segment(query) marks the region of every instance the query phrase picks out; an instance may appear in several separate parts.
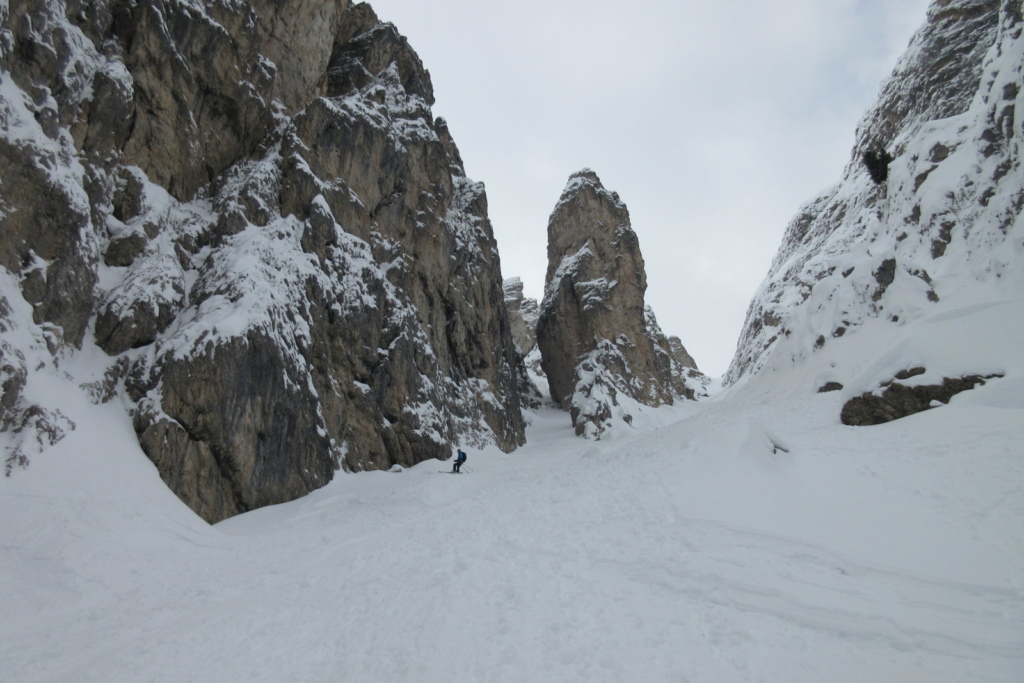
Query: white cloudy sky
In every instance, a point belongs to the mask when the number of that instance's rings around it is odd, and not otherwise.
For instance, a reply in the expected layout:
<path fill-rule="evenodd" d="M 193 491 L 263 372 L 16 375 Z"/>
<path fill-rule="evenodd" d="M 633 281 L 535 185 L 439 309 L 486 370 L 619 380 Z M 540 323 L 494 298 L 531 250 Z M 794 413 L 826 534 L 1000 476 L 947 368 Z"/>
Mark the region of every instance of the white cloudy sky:
<path fill-rule="evenodd" d="M 486 183 L 491 218 L 499 244 L 504 277 L 521 276 L 528 296 L 541 298 L 546 264 L 546 222 L 571 172 L 590 167 L 627 203 L 648 269 L 648 300 L 666 333 L 678 335 L 705 373 L 721 375 L 731 359 L 749 300 L 766 273 L 788 221 L 805 201 L 838 180 L 852 147 L 854 128 L 925 15 L 928 0 L 529 0 L 490 3 L 479 0 L 371 0 L 377 14 L 407 36 L 431 73 L 436 97 L 435 115 L 446 118 L 471 178 Z"/>

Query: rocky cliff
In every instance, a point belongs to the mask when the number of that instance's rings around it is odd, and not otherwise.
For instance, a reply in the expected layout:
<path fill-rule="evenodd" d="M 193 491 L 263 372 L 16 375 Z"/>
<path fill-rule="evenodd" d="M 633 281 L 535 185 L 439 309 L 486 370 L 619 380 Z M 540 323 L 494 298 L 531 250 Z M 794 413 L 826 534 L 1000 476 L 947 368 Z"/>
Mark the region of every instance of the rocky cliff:
<path fill-rule="evenodd" d="M 921 350 L 929 332 L 914 326 L 1020 294 L 1024 287 L 1021 264 L 1024 251 L 1024 173 L 1020 157 L 1024 139 L 1024 49 L 1019 0 L 936 0 L 889 79 L 882 86 L 878 102 L 861 119 L 851 157 L 840 182 L 804 206 L 789 226 L 768 276 L 753 299 L 726 382 L 735 383 L 755 375 L 807 367 L 800 380 L 806 390 L 842 388 L 873 367 L 874 378 L 863 387 L 880 392 L 894 381 L 934 387 L 964 384 L 958 377 L 992 376 L 999 368 L 981 368 L 973 358 L 956 358 L 942 374 L 930 366 L 937 352 Z"/>
<path fill-rule="evenodd" d="M 577 435 L 597 438 L 617 421 L 631 422 L 638 405 L 655 406 L 672 403 L 679 397 L 691 398 L 703 391 L 702 376 L 678 339 L 671 344 L 659 328 L 653 312 L 645 303 L 646 275 L 637 237 L 631 226 L 628 210 L 617 194 L 606 190 L 595 172 L 584 170 L 572 175 L 548 223 L 548 266 L 544 296 L 537 325 L 538 344 L 552 399 L 570 412 Z"/>
<path fill-rule="evenodd" d="M 92 357 L 97 346 L 109 356 L 91 386 L 100 401 L 120 396 L 130 412 L 142 447 L 171 489 L 208 521 L 300 496 L 330 480 L 335 470 L 385 469 L 449 455 L 456 444 L 515 448 L 525 441 L 519 396 L 530 389 L 505 308 L 499 256 L 488 219 L 484 187 L 468 179 L 445 123 L 432 117 L 433 94 L 429 74 L 405 39 L 364 5 L 345 1 L 35 0 L 0 7 L 0 118 L 4 123 L 0 144 L 0 326 L 4 327 L 0 426 L 19 437 L 8 466 L 15 467 L 72 425 L 48 407 L 35 375 L 69 375 L 73 357 Z"/>

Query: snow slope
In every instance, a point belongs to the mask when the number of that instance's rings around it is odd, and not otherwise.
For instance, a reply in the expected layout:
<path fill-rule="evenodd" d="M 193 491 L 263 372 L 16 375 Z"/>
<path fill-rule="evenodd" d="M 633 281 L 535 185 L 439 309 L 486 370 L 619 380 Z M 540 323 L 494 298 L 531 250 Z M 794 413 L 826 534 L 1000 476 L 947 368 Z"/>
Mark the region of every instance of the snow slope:
<path fill-rule="evenodd" d="M 1024 220 L 1020 219 L 1024 205 L 1024 128 L 1019 123 L 1024 117 L 1024 17 L 1018 0 L 952 0 L 935 3 L 892 75 L 882 86 L 878 103 L 866 113 L 859 126 L 851 158 L 839 182 L 802 207 L 788 227 L 770 271 L 754 296 L 725 383 L 735 383 L 764 369 L 776 373 L 807 364 L 833 367 L 836 381 L 847 385 L 859 369 L 844 364 L 850 357 L 845 349 L 833 353 L 834 345 L 876 344 L 880 336 L 901 336 L 903 327 L 962 307 L 967 296 L 981 302 L 1018 296 L 1024 289 Z M 861 155 L 883 149 L 893 157 L 883 182 L 872 181 Z M 974 373 L 972 348 L 964 348 L 957 374 Z"/>
<path fill-rule="evenodd" d="M 95 406 L 58 376 L 51 378 L 59 409 L 80 426 L 69 436 L 0 484 L 0 666 L 6 681 L 557 681 L 1018 682 L 1024 679 L 1024 458 L 1024 322 L 1024 299 L 967 308 L 930 323 L 985 334 L 1007 377 L 954 397 L 949 405 L 877 427 L 840 426 L 841 393 L 811 394 L 765 372 L 711 400 L 648 411 L 636 417 L 636 429 L 597 443 L 576 439 L 561 412 L 549 407 L 534 416 L 527 447 L 506 456 L 495 449 L 471 452 L 465 475 L 439 474 L 451 465 L 431 460 L 405 471 L 346 474 L 301 500 L 240 515 L 210 528 L 166 489 L 138 446 L 124 411 L 112 404 Z M 972 344 L 968 334 L 950 335 L 953 354 Z M 66 372 L 85 374 L 89 359 L 80 357 Z"/>

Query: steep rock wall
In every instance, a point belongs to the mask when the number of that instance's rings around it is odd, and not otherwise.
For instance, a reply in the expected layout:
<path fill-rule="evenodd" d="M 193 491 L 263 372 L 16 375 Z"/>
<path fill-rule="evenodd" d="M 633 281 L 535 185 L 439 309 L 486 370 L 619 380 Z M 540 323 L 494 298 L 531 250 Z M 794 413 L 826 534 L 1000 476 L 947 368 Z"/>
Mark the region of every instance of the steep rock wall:
<path fill-rule="evenodd" d="M 32 340 L 4 347 L 5 425 L 21 425 L 47 407 L 19 397 L 39 360 L 57 373 L 62 357 L 94 342 L 112 357 L 101 397 L 125 396 L 142 446 L 172 490 L 208 521 L 294 498 L 328 482 L 336 469 L 386 469 L 449 456 L 453 447 L 493 443 L 509 451 L 525 442 L 520 397 L 530 392 L 523 361 L 513 344 L 484 187 L 466 178 L 459 153 L 443 121 L 432 117 L 433 94 L 429 74 L 405 39 L 367 5 L 303 0 L 253 2 L 162 0 L 87 2 L 40 0 L 0 8 L 4 134 L 0 139 L 0 207 L 4 223 L 0 259 L 5 275 L 4 324 Z"/>

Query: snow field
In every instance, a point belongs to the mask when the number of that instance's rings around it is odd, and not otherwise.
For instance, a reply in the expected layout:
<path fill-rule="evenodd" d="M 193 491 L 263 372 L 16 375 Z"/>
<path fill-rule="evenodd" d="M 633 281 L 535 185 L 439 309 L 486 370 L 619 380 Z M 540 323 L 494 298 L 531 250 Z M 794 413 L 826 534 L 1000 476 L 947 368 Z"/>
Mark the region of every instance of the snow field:
<path fill-rule="evenodd" d="M 93 406 L 70 391 L 61 406 L 80 428 L 1 485 L 0 658 L 9 681 L 479 681 L 1019 681 L 1024 670 L 1024 560 L 1021 444 L 1024 428 L 1021 378 L 1008 377 L 956 398 L 948 406 L 880 427 L 854 428 L 838 425 L 839 393 L 765 401 L 742 388 L 714 401 L 650 411 L 637 421 L 644 428 L 597 443 L 574 438 L 566 415 L 547 407 L 535 416 L 528 447 L 511 454 L 471 451 L 465 475 L 440 474 L 451 464 L 430 461 L 403 472 L 346 475 L 302 500 L 256 511 L 207 528 L 167 490 L 138 447 L 118 406 Z"/>
<path fill-rule="evenodd" d="M 110 359 L 92 346 L 55 359 L 45 341 L 56 330 L 20 323 L 34 318 L 19 294 L 2 350 L 28 371 L 24 400 L 55 410 L 69 435 L 0 481 L 0 678 L 4 681 L 507 681 L 839 682 L 886 681 L 1020 683 L 1024 678 L 1024 385 L 1023 225 L 1016 207 L 1019 134 L 1002 154 L 989 156 L 974 136 L 988 120 L 980 98 L 971 111 L 918 130 L 891 170 L 887 203 L 876 216 L 850 211 L 847 223 L 824 233 L 779 306 L 796 323 L 753 378 L 715 400 L 645 412 L 598 444 L 575 439 L 565 414 L 546 408 L 535 416 L 527 447 L 511 455 L 473 449 L 464 477 L 438 474 L 451 464 L 428 462 L 403 472 L 344 475 L 306 498 L 207 527 L 166 488 L 140 448 L 123 404 L 91 404 L 78 385 L 100 378 Z M 295 244 L 291 261 L 269 258 L 298 233 L 286 220 L 237 240 L 235 256 L 207 274 L 246 272 L 238 307 L 221 297 L 204 300 L 221 314 L 182 321 L 184 336 L 259 324 L 266 297 L 282 295 L 309 266 Z M 837 422 L 842 402 L 917 364 L 928 369 L 916 383 L 976 372 L 1006 375 L 931 411 L 875 428 L 848 428 Z M 68 135 L 46 137 L 25 94 L 0 73 L 7 140 L 32 151 L 73 207 L 87 213 L 84 174 Z M 397 126 L 399 138 L 434 134 L 417 123 L 426 105 L 417 97 L 400 103 L 381 85 L 387 101 L 369 109 L 352 99 L 346 111 Z M 165 239 L 194 229 L 211 208 L 205 200 L 179 206 L 161 189 L 146 185 L 147 206 L 168 218 Z M 1020 81 L 1018 33 L 997 45 L 984 80 L 997 100 Z M 87 81 L 101 68 L 121 82 L 128 72 L 104 57 L 69 23 L 76 72 Z M 351 240 L 344 245 L 350 278 L 327 284 L 345 289 L 345 301 L 365 303 L 366 244 Z M 883 303 L 898 325 L 881 320 L 871 297 L 883 262 L 899 261 Z M 931 232 L 903 228 L 945 218 L 958 218 L 939 260 Z M 161 276 L 149 299 L 154 305 L 174 299 L 178 270 L 157 262 Z M 101 267 L 102 289 L 138 293 L 145 285 Z M 860 180 L 839 189 L 857 207 L 876 191 L 855 165 Z M 464 242 L 476 235 L 474 222 L 457 210 L 447 217 Z M 230 181 L 257 181 L 273 171 L 272 156 Z M 187 292 L 199 277 L 199 261 L 181 274 Z M 456 189 L 467 203 L 481 186 L 459 181 Z M 940 142 L 951 154 L 933 169 L 931 150 Z M 813 394 L 826 381 L 842 381 L 842 393 Z M 802 305 L 802 287 L 832 268 Z M 252 282 L 253 262 L 279 265 Z M 19 293 L 21 284 L 4 273 L 1 291 Z M 0 448 L 10 453 L 15 436 L 0 433 Z M 145 215 L 122 230 L 142 229 Z M 56 113 L 53 98 L 38 106 Z"/>

